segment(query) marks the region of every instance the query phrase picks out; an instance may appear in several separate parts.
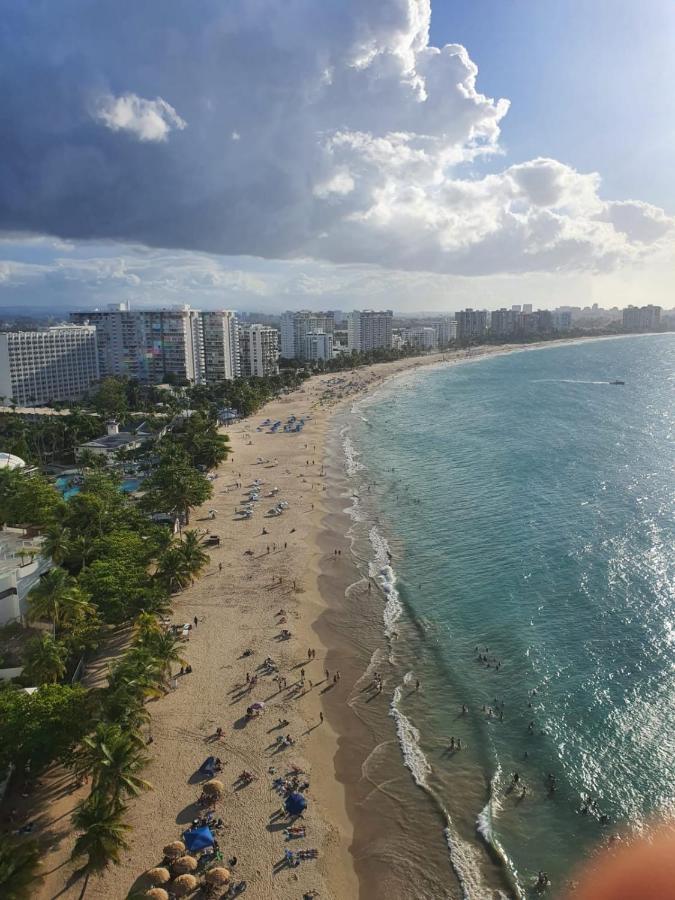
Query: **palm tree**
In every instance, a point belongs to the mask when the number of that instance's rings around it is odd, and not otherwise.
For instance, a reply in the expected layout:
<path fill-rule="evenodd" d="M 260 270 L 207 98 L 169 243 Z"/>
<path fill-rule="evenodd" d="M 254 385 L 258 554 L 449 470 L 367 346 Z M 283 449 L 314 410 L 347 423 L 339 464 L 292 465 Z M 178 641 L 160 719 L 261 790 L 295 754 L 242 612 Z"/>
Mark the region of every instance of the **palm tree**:
<path fill-rule="evenodd" d="M 203 548 L 203 538 L 194 530 L 183 532 L 183 538 L 177 548 L 184 565 L 186 571 L 192 580 L 200 575 L 210 560 L 210 556 Z"/>
<path fill-rule="evenodd" d="M 45 531 L 45 539 L 43 545 L 43 552 L 48 556 L 58 565 L 62 565 L 69 554 L 71 549 L 70 545 L 71 535 L 70 529 L 57 523 L 48 526 Z"/>
<path fill-rule="evenodd" d="M 172 664 L 185 665 L 185 661 L 181 655 L 181 645 L 177 638 L 171 633 L 167 632 L 158 632 L 149 636 L 141 645 L 140 641 L 138 646 L 142 646 L 151 655 L 152 659 L 156 662 L 164 680 L 170 677 Z"/>
<path fill-rule="evenodd" d="M 37 872 L 40 861 L 41 852 L 35 841 L 20 840 L 7 834 L 2 834 L 0 838 L 0 896 L 5 900 L 31 900 L 35 895 L 37 881 L 42 878 Z"/>
<path fill-rule="evenodd" d="M 128 849 L 129 845 L 125 838 L 125 833 L 131 830 L 130 826 L 122 821 L 126 809 L 121 803 L 111 803 L 109 799 L 100 793 L 93 791 L 89 798 L 78 805 L 72 819 L 75 828 L 83 832 L 76 840 L 71 856 L 74 859 L 84 856 L 88 859 L 80 871 L 86 876 L 80 895 L 80 900 L 84 897 L 90 875 L 104 871 L 111 864 L 119 865 L 121 852 Z"/>
<path fill-rule="evenodd" d="M 25 660 L 26 664 L 25 668 L 26 674 L 40 685 L 45 684 L 55 684 L 62 679 L 66 671 L 66 663 L 68 652 L 64 645 L 48 633 L 41 636 L 32 638 L 26 646 Z"/>
<path fill-rule="evenodd" d="M 49 619 L 53 624 L 55 635 L 58 627 L 63 624 L 75 621 L 84 614 L 89 603 L 88 595 L 80 589 L 75 579 L 61 568 L 55 567 L 48 572 L 28 595 L 28 615 L 31 620 Z"/>
<path fill-rule="evenodd" d="M 161 635 L 163 632 L 156 615 L 152 612 L 143 609 L 136 618 L 134 625 L 135 633 L 135 644 L 139 646 L 145 646 L 157 635 Z"/>
<path fill-rule="evenodd" d="M 117 802 L 122 795 L 135 796 L 151 788 L 150 784 L 139 776 L 138 772 L 147 764 L 150 758 L 141 752 L 144 745 L 143 739 L 138 733 L 125 731 L 118 723 L 99 723 L 94 733 L 84 738 L 75 759 L 75 770 L 81 774 L 92 774 L 92 792 L 107 798 L 109 802 Z"/>

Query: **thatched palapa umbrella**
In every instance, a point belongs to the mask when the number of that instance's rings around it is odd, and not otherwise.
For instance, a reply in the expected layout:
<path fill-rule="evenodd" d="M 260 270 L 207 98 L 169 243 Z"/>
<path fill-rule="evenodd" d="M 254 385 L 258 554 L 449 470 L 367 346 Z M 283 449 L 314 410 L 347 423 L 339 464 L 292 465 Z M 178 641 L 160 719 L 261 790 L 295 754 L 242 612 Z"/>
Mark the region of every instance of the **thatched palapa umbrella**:
<path fill-rule="evenodd" d="M 204 794 L 210 797 L 220 798 L 224 795 L 225 789 L 224 784 L 220 781 L 216 779 L 205 782 L 202 787 L 202 790 Z"/>
<path fill-rule="evenodd" d="M 186 874 L 194 871 L 197 869 L 198 863 L 197 859 L 190 855 L 184 855 L 177 859 L 172 865 L 173 871 L 178 874 Z"/>
<path fill-rule="evenodd" d="M 168 882 L 171 878 L 170 872 L 165 867 L 156 867 L 147 871 L 146 875 L 149 881 L 154 885 L 162 884 Z"/>
<path fill-rule="evenodd" d="M 165 846 L 163 852 L 166 857 L 171 859 L 175 859 L 183 855 L 186 849 L 184 844 L 182 841 L 176 840 Z"/>
<path fill-rule="evenodd" d="M 167 891 L 161 888 L 154 887 L 145 892 L 145 897 L 150 898 L 153 900 L 169 900 L 169 895 Z"/>
<path fill-rule="evenodd" d="M 207 871 L 205 878 L 206 882 L 210 885 L 217 887 L 223 886 L 229 883 L 230 879 L 230 872 L 227 868 L 221 867 L 213 867 Z"/>
<path fill-rule="evenodd" d="M 181 897 L 186 895 L 195 890 L 198 884 L 198 881 L 196 877 L 190 874 L 183 874 L 176 878 L 171 887 L 172 892 L 177 896 Z"/>

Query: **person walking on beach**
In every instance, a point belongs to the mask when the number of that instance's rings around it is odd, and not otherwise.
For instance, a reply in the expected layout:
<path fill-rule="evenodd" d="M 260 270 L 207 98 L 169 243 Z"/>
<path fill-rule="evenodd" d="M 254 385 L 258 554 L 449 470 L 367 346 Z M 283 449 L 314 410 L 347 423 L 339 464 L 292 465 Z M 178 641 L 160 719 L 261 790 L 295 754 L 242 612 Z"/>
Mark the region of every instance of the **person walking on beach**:
<path fill-rule="evenodd" d="M 222 567 L 223 569 L 222 563 L 223 562 L 219 562 L 219 572 L 222 572 Z"/>
<path fill-rule="evenodd" d="M 324 720 L 324 716 L 323 712 L 320 712 L 319 715 L 320 723 L 322 724 Z"/>
<path fill-rule="evenodd" d="M 194 622 L 194 626 L 196 629 L 198 622 L 198 618 L 195 614 L 193 621 Z"/>
<path fill-rule="evenodd" d="M 417 680 L 416 681 L 416 685 L 415 689 L 417 693 L 418 692 L 420 688 L 420 683 L 419 679 Z"/>

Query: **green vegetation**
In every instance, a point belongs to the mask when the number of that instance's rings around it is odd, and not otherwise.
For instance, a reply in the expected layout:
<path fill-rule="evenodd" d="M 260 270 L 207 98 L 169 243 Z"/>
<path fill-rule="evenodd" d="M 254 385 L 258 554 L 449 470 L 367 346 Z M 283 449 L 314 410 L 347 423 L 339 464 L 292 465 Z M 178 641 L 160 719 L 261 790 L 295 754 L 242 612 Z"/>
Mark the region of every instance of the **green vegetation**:
<path fill-rule="evenodd" d="M 13 413 L 0 413 L 0 446 L 3 450 L 17 455 L 28 463 L 42 465 L 63 459 L 72 459 L 73 450 L 80 444 L 90 440 L 102 433 L 102 423 L 98 416 L 88 415 L 78 409 L 74 409 L 67 415 L 42 416 L 34 420 L 25 415 Z"/>
<path fill-rule="evenodd" d="M 143 506 L 149 511 L 157 511 L 183 517 L 185 524 L 189 524 L 189 514 L 191 509 L 205 502 L 212 494 L 213 488 L 208 479 L 193 467 L 187 450 L 177 444 L 170 443 L 165 445 L 158 465 L 153 473 L 144 484 L 145 495 L 143 499 Z"/>
<path fill-rule="evenodd" d="M 27 646 L 25 656 L 25 675 L 36 685 L 53 685 L 62 679 L 66 672 L 67 666 L 68 651 L 65 645 L 58 641 L 51 634 L 45 634 L 41 636 L 32 638 Z"/>
<path fill-rule="evenodd" d="M 38 528 L 44 528 L 56 521 L 58 514 L 64 510 L 65 505 L 57 489 L 43 476 L 36 473 L 29 476 L 22 475 L 20 470 L 0 469 L 0 525 L 32 526 Z"/>
<path fill-rule="evenodd" d="M 30 900 L 34 895 L 36 884 L 39 879 L 39 868 L 41 852 L 36 841 L 27 841 L 3 833 L 0 837 L 0 896 L 5 900 Z"/>
<path fill-rule="evenodd" d="M 19 770 L 29 763 L 32 771 L 39 771 L 54 761 L 68 761 L 73 747 L 91 727 L 91 699 L 83 686 L 44 685 L 31 694 L 10 687 L 0 691 L 0 770 L 5 771 L 12 762 Z"/>

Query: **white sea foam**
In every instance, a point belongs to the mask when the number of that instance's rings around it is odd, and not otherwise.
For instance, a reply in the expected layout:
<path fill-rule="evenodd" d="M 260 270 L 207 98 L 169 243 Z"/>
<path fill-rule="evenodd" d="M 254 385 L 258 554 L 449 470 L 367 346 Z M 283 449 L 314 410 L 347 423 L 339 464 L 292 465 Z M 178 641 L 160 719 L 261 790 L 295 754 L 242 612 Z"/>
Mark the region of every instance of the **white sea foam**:
<path fill-rule="evenodd" d="M 395 687 L 389 713 L 395 721 L 397 733 L 405 765 L 409 769 L 416 784 L 425 791 L 435 800 L 443 814 L 447 823 L 444 832 L 450 854 L 451 864 L 460 883 L 465 900 L 485 900 L 493 896 L 483 881 L 481 874 L 481 861 L 479 852 L 459 836 L 454 828 L 451 818 L 430 785 L 428 779 L 432 769 L 420 745 L 420 733 L 400 708 L 403 689 L 403 685 Z M 404 685 L 411 684 L 415 675 L 409 671 L 404 677 Z"/>
<path fill-rule="evenodd" d="M 365 517 L 358 494 L 354 493 L 351 496 L 351 505 L 344 510 L 354 522 L 360 522 L 364 521 Z"/>
<path fill-rule="evenodd" d="M 352 477 L 359 471 L 365 469 L 359 458 L 360 454 L 356 449 L 349 435 L 349 426 L 345 426 L 341 431 L 343 449 L 345 457 L 345 466 L 348 476 Z"/>
<path fill-rule="evenodd" d="M 427 776 L 431 773 L 431 768 L 419 744 L 420 733 L 400 709 L 400 702 L 402 694 L 402 686 L 397 686 L 394 691 L 389 714 L 396 722 L 396 729 L 404 760 L 405 765 L 411 772 L 416 784 L 421 787 L 428 788 Z"/>
<path fill-rule="evenodd" d="M 390 563 L 389 554 L 389 546 L 385 538 L 381 535 L 376 526 L 370 528 L 369 536 L 375 555 L 374 559 L 369 565 L 369 575 L 376 580 L 385 596 L 386 600 L 383 615 L 386 635 L 390 638 L 395 630 L 395 626 L 401 616 L 403 609 L 396 586 L 396 575 Z"/>

